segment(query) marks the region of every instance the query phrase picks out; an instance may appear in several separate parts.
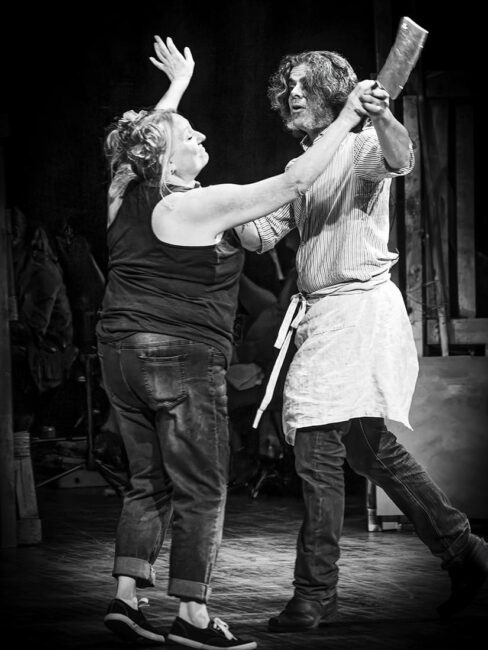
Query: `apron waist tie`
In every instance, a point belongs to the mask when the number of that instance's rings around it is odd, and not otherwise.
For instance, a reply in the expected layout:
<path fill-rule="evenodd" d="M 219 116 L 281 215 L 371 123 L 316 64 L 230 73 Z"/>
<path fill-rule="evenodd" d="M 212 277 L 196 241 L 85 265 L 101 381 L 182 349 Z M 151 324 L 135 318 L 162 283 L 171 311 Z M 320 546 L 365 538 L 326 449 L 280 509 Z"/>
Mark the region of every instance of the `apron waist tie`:
<path fill-rule="evenodd" d="M 253 422 L 252 427 L 256 429 L 263 414 L 272 399 L 277 380 L 293 334 L 306 312 L 307 304 L 305 297 L 300 293 L 292 296 L 288 307 L 282 322 L 275 342 L 274 347 L 279 349 L 280 351 L 274 363 L 266 388 L 264 395 Z"/>

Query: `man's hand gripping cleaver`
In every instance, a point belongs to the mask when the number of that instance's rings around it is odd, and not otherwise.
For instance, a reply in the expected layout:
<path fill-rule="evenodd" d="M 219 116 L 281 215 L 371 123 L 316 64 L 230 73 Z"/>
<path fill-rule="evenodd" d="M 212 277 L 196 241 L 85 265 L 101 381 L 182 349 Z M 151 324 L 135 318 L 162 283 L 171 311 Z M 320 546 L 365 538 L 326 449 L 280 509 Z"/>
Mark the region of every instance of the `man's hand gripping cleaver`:
<path fill-rule="evenodd" d="M 381 70 L 378 75 L 376 81 L 383 86 L 389 94 L 391 99 L 394 100 L 400 95 L 408 79 L 418 60 L 428 34 L 426 30 L 421 27 L 408 17 L 402 17 L 400 21 L 396 36 L 395 41 Z"/>

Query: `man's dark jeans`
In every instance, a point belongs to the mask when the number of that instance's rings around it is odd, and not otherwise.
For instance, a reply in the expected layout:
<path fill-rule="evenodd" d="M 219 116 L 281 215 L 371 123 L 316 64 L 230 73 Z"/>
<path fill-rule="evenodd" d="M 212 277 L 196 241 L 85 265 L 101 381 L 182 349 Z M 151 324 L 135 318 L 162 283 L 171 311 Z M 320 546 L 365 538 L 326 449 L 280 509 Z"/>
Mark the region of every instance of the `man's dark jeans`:
<path fill-rule="evenodd" d="M 99 343 L 99 352 L 105 389 L 114 409 L 129 461 L 130 487 L 125 496 L 117 530 L 113 576 L 123 575 L 135 577 L 137 586 L 152 586 L 155 582 L 154 565 L 173 514 L 168 595 L 207 603 L 210 593 L 210 579 L 221 541 L 228 479 L 229 449 L 224 354 L 204 344 L 163 335 L 139 333 L 110 344 Z"/>
<path fill-rule="evenodd" d="M 359 418 L 320 427 L 309 427 L 297 430 L 295 442 L 295 458 L 297 473 L 302 479 L 305 513 L 298 539 L 294 579 L 295 593 L 305 599 L 327 601 L 335 595 L 338 578 L 337 562 L 340 555 L 339 541 L 342 533 L 345 499 L 343 462 L 346 458 L 352 469 L 380 486 L 412 523 L 419 537 L 436 557 L 442 560 L 444 568 L 467 552 L 472 537 L 468 520 L 465 514 L 455 509 L 423 469 L 387 429 L 382 418 Z"/>

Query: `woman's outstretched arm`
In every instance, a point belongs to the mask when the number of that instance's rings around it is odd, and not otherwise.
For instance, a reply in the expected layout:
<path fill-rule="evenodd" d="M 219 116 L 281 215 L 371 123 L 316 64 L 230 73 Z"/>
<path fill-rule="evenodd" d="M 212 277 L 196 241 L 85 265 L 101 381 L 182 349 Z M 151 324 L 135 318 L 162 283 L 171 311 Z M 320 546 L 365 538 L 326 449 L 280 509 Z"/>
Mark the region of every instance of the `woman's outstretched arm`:
<path fill-rule="evenodd" d="M 370 80 L 360 81 L 350 94 L 339 115 L 316 142 L 297 158 L 282 174 L 247 185 L 221 184 L 170 195 L 160 201 L 153 212 L 153 227 L 156 234 L 161 240 L 173 243 L 196 241 L 209 244 L 224 231 L 267 215 L 304 194 L 329 163 L 343 140 L 350 131 L 367 113 L 360 101 L 362 93 L 374 82 Z"/>

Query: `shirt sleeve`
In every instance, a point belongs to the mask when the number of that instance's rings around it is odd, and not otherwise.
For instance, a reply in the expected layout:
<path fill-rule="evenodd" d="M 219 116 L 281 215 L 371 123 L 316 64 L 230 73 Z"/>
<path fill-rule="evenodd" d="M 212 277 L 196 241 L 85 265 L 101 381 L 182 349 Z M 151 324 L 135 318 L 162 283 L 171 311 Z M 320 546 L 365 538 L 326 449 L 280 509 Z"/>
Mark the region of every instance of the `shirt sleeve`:
<path fill-rule="evenodd" d="M 398 169 L 394 169 L 389 166 L 384 157 L 374 127 L 369 127 L 360 132 L 355 138 L 354 147 L 354 167 L 355 171 L 358 176 L 367 180 L 380 180 L 384 178 L 392 178 L 405 175 L 411 172 L 414 166 L 415 161 L 412 142 L 409 143 L 409 160 L 406 166 Z"/>
<path fill-rule="evenodd" d="M 292 230 L 296 227 L 297 222 L 295 216 L 300 210 L 303 196 L 294 201 L 281 207 L 277 210 L 264 217 L 258 219 L 253 222 L 259 234 L 261 242 L 261 247 L 255 251 L 259 254 L 264 253 L 274 248 L 276 244 Z M 289 161 L 285 167 L 285 171 L 294 164 L 296 158 Z"/>
<path fill-rule="evenodd" d="M 272 213 L 253 222 L 259 234 L 261 242 L 261 246 L 256 252 L 260 254 L 270 250 L 287 234 L 296 226 L 294 216 L 294 202 L 285 205 Z"/>

